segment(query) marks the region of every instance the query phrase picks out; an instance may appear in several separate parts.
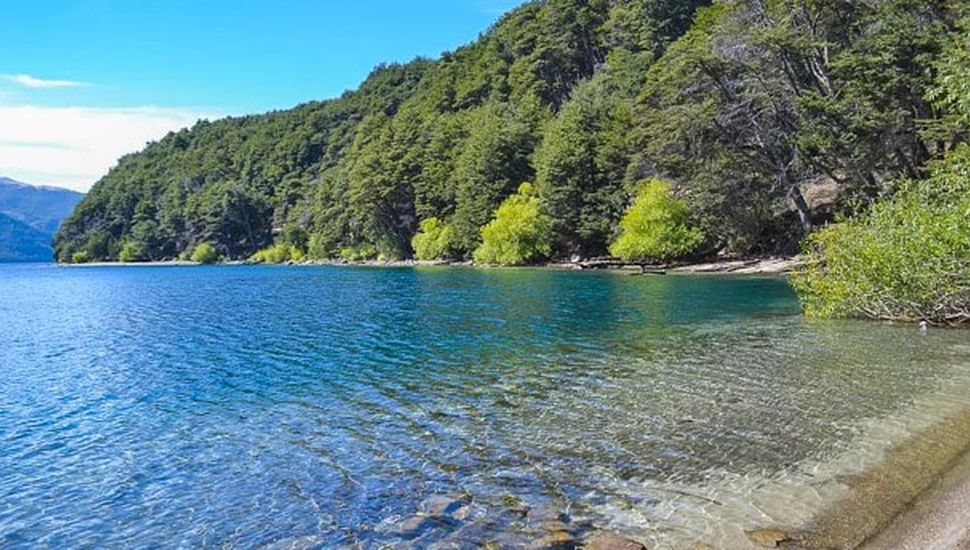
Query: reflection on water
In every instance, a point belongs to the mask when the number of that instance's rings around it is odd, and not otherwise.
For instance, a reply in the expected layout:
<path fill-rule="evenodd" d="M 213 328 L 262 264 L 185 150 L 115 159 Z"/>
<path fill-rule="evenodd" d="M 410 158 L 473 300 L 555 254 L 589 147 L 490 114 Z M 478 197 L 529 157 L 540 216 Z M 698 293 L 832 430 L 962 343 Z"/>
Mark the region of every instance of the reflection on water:
<path fill-rule="evenodd" d="M 230 545 L 250 547 L 296 536 L 326 546 L 358 541 L 370 546 L 400 541 L 399 522 L 411 517 L 429 494 L 459 494 L 472 503 L 469 521 L 515 529 L 516 520 L 498 521 L 495 515 L 520 504 L 566 511 L 578 522 L 617 529 L 659 545 L 737 544 L 745 530 L 772 521 L 801 522 L 840 493 L 836 477 L 876 460 L 881 451 L 970 399 L 970 354 L 965 333 L 859 323 L 811 323 L 801 318 L 786 282 L 776 279 L 633 276 L 524 270 L 297 268 L 242 267 L 65 269 L 20 265 L 0 269 L 0 521 L 0 546 Z M 423 530 L 411 543 L 421 546 L 446 538 L 457 525 L 443 522 Z"/>

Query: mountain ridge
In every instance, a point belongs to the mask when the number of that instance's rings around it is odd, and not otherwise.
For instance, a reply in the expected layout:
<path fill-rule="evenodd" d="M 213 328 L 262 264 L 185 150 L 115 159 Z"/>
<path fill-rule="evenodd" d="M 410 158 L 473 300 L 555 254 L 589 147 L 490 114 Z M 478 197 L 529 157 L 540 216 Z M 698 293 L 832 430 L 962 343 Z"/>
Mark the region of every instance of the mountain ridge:
<path fill-rule="evenodd" d="M 0 261 L 51 261 L 53 257 L 53 245 L 54 235 L 63 219 L 67 217 L 84 195 L 71 190 L 50 186 L 39 186 L 26 183 L 7 177 L 0 176 L 0 257 Z"/>

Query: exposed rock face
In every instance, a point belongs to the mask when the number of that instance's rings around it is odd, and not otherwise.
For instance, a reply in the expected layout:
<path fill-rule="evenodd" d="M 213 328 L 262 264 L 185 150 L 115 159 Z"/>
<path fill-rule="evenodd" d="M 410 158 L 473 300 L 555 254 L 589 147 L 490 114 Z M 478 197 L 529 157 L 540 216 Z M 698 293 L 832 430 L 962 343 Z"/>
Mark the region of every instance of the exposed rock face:
<path fill-rule="evenodd" d="M 587 550 L 646 550 L 646 547 L 640 543 L 615 533 L 605 532 L 594 535 L 584 546 Z"/>

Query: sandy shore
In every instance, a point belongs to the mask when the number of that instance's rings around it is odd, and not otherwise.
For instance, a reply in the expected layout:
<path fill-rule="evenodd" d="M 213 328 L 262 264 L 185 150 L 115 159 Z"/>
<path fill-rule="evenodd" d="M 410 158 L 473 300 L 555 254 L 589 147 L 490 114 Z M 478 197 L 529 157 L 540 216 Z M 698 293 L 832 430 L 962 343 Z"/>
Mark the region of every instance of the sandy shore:
<path fill-rule="evenodd" d="M 790 273 L 804 264 L 798 256 L 790 258 L 770 258 L 735 260 L 727 260 L 686 264 L 647 266 L 617 263 L 606 266 L 590 267 L 582 263 L 556 262 L 524 267 L 575 270 L 586 270 L 609 269 L 650 273 L 732 274 L 739 275 L 781 275 Z M 286 265 L 318 266 L 412 267 L 425 266 L 493 268 L 486 266 L 477 266 L 470 262 L 424 261 L 410 260 L 349 262 L 340 260 L 313 260 L 302 262 L 293 262 Z M 196 266 L 201 264 L 189 261 L 167 260 L 146 262 L 95 262 L 80 264 L 57 264 L 68 267 L 153 267 Z M 233 261 L 218 265 L 253 265 L 252 263 L 243 261 Z"/>
<path fill-rule="evenodd" d="M 799 257 L 788 257 L 784 258 L 769 258 L 745 260 L 732 260 L 692 264 L 672 268 L 668 271 L 676 273 L 715 273 L 761 275 L 773 275 L 788 274 L 804 265 L 804 260 Z"/>
<path fill-rule="evenodd" d="M 58 263 L 57 265 L 63 267 L 76 267 L 80 268 L 91 267 L 168 267 L 191 266 L 202 265 L 197 262 L 177 260 L 168 260 L 164 261 L 134 262 L 94 262 L 73 264 L 67 263 Z"/>
<path fill-rule="evenodd" d="M 970 550 L 970 453 L 965 453 L 946 474 L 928 489 L 907 509 L 893 520 L 892 525 L 861 548 L 865 550 L 922 550 L 930 548 L 937 550 Z"/>
<path fill-rule="evenodd" d="M 812 522 L 808 530 L 792 534 L 791 547 L 808 549 L 861 548 L 868 550 L 909 549 L 932 550 L 963 549 L 970 548 L 970 446 L 970 406 L 937 423 L 891 451 L 878 467 L 860 474 L 848 476 L 841 481 L 852 489 L 847 497 L 836 502 Z"/>

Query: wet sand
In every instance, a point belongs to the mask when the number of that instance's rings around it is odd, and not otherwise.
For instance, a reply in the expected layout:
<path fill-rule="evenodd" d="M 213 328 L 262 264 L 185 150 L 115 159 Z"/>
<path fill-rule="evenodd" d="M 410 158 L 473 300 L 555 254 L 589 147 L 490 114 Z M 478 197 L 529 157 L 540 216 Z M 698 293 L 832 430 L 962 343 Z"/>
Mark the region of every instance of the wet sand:
<path fill-rule="evenodd" d="M 965 453 L 945 475 L 925 492 L 907 509 L 894 520 L 891 526 L 862 547 L 866 550 L 923 550 L 929 548 L 940 550 L 961 550 L 970 549 L 970 453 Z"/>
<path fill-rule="evenodd" d="M 957 413 L 948 417 L 900 447 L 890 452 L 880 466 L 870 471 L 842 480 L 852 488 L 850 496 L 838 502 L 816 519 L 809 530 L 794 535 L 792 547 L 805 548 L 925 549 L 970 549 L 970 407 Z"/>

